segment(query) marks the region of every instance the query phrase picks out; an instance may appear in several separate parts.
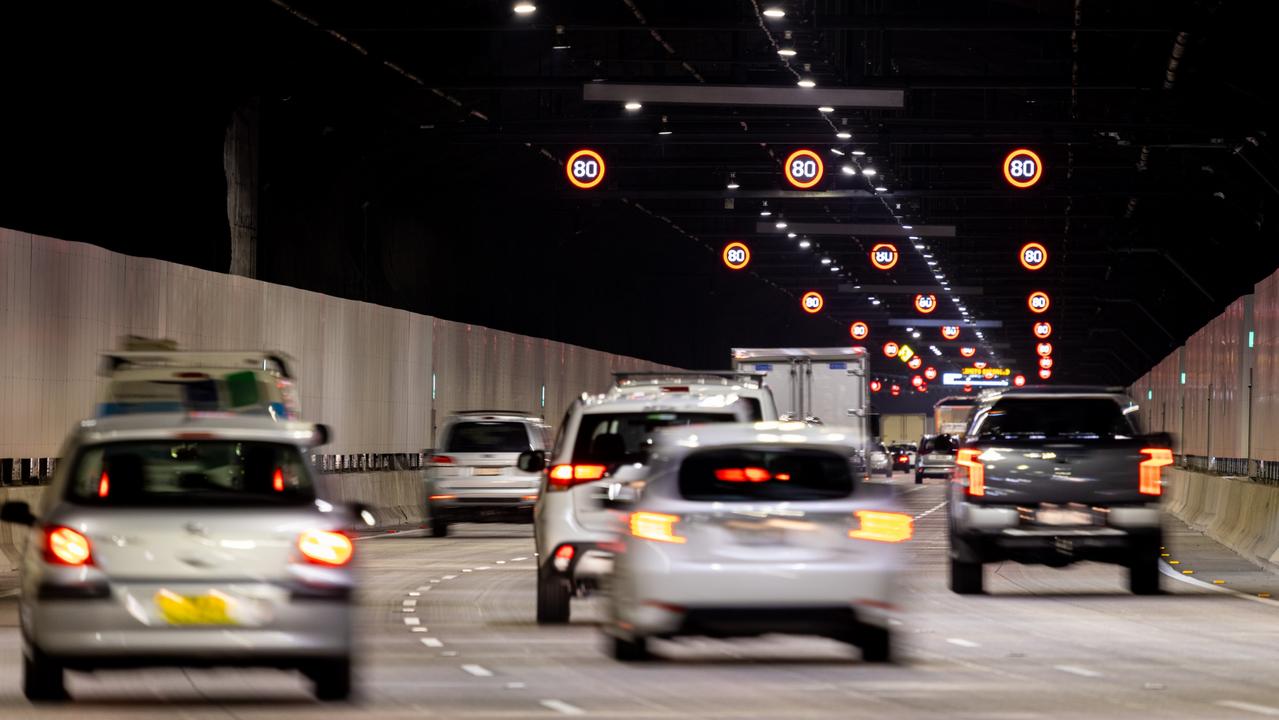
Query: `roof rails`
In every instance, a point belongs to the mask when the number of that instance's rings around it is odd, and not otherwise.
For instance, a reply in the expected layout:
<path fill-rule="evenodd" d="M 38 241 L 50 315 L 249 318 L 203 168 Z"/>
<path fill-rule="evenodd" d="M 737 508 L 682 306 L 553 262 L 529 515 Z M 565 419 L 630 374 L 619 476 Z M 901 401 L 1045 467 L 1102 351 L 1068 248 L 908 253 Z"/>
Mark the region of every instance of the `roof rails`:
<path fill-rule="evenodd" d="M 531 412 L 522 410 L 464 410 L 460 411 L 455 411 L 452 415 L 477 415 L 481 416 L 488 415 L 505 415 L 524 416 L 537 417 L 537 415 Z"/>
<path fill-rule="evenodd" d="M 148 350 L 144 351 L 103 351 L 99 368 L 100 376 L 109 377 L 120 370 L 154 368 L 184 368 L 189 367 L 252 370 L 260 369 L 288 379 L 293 379 L 291 367 L 293 360 L 289 355 L 279 351 L 249 351 Z"/>
<path fill-rule="evenodd" d="M 758 385 L 766 378 L 766 373 L 749 372 L 733 370 L 676 370 L 674 371 L 622 371 L 613 373 L 615 386 L 655 385 L 672 384 L 691 384 L 730 385 L 736 383 L 752 382 Z"/>

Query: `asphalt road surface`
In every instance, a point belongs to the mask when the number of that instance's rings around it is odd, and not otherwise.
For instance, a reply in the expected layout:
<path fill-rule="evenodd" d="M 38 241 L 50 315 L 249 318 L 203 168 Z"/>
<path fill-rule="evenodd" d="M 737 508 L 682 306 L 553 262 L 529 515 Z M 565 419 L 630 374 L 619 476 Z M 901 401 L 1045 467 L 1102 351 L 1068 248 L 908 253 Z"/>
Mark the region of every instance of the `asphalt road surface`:
<path fill-rule="evenodd" d="M 1278 582 L 1170 519 L 1167 576 L 1162 597 L 1134 597 L 1125 593 L 1122 569 L 1088 563 L 1061 570 L 1010 564 L 988 567 L 988 597 L 956 597 L 945 588 L 945 518 L 941 483 L 915 486 L 900 476 L 906 506 L 919 518 L 903 595 L 904 610 L 897 628 L 899 665 L 864 665 L 855 649 L 825 639 L 778 636 L 738 641 L 686 640 L 654 644 L 661 661 L 636 666 L 619 664 L 606 654 L 596 623 L 601 615 L 597 599 L 576 601 L 572 625 L 540 629 L 534 621 L 534 556 L 529 525 L 461 525 L 449 539 L 431 539 L 416 531 L 364 538 L 359 545 L 363 570 L 359 700 L 348 704 L 317 704 L 301 676 L 272 670 L 128 671 L 69 676 L 73 704 L 32 707 L 19 691 L 19 646 L 11 578 L 0 578 L 0 718 L 54 717 L 77 718 L 519 718 L 526 717 L 685 718 L 1236 718 L 1279 717 L 1279 604 L 1257 595 Z"/>

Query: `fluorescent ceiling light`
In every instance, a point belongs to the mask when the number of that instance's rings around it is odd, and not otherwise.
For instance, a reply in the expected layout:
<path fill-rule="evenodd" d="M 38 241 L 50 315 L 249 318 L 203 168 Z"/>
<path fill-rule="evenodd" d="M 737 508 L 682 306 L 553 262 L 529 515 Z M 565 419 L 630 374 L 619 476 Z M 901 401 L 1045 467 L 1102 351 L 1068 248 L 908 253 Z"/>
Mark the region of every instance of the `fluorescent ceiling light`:
<path fill-rule="evenodd" d="M 806 249 L 811 246 L 811 242 L 808 240 L 801 240 L 798 244 L 799 248 Z"/>
<path fill-rule="evenodd" d="M 774 19 L 780 19 L 785 17 L 785 11 L 779 7 L 774 7 L 765 8 L 762 14 L 766 17 Z"/>
<path fill-rule="evenodd" d="M 862 169 L 862 174 L 868 177 L 876 176 L 877 172 L 874 168 L 869 167 Z"/>
<path fill-rule="evenodd" d="M 888 190 L 889 189 L 885 186 L 880 185 L 882 186 L 877 186 L 873 189 L 878 192 L 887 192 Z"/>
<path fill-rule="evenodd" d="M 529 14 L 535 12 L 537 8 L 535 4 L 531 2 L 517 2 L 513 7 L 513 11 L 518 14 Z"/>
<path fill-rule="evenodd" d="M 865 151 L 861 150 L 853 150 L 852 153 L 855 156 L 861 157 L 866 155 Z"/>
<path fill-rule="evenodd" d="M 836 138 L 843 140 L 851 139 L 851 134 L 845 131 L 841 131 L 836 133 Z"/>
<path fill-rule="evenodd" d="M 834 107 L 830 106 L 821 106 L 817 109 L 822 113 L 830 113 L 834 112 Z"/>
<path fill-rule="evenodd" d="M 643 107 L 642 103 L 635 101 L 629 101 L 624 104 L 624 108 L 629 111 L 635 111 L 639 110 Z"/>
<path fill-rule="evenodd" d="M 849 165 L 845 165 L 841 167 L 841 172 L 848 175 L 852 175 L 856 174 L 856 170 L 853 166 Z"/>
<path fill-rule="evenodd" d="M 803 78 L 798 81 L 797 84 L 799 87 L 808 89 L 810 88 L 814 88 L 816 85 L 815 81 L 809 78 Z"/>
<path fill-rule="evenodd" d="M 844 152 L 836 148 L 830 148 L 831 152 L 840 156 L 844 156 L 845 154 Z"/>
<path fill-rule="evenodd" d="M 779 56 L 786 57 L 793 57 L 798 53 L 795 49 L 787 47 L 782 47 L 784 48 L 779 48 L 777 52 Z"/>

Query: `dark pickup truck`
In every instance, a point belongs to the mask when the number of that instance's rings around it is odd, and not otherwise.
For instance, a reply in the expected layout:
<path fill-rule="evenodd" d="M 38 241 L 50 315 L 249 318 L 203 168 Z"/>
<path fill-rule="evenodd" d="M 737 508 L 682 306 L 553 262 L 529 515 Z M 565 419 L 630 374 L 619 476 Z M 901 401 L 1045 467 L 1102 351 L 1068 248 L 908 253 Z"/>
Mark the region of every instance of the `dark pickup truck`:
<path fill-rule="evenodd" d="M 1168 434 L 1140 435 L 1132 412 L 1137 408 L 1123 392 L 1102 388 L 1041 389 L 1027 388 L 986 396 L 974 410 L 964 441 L 959 447 L 949 496 L 950 556 L 950 588 L 958 594 L 983 593 L 983 563 L 1009 560 L 1060 567 L 1084 560 L 1121 564 L 1128 568 L 1129 589 L 1136 594 L 1159 593 L 1161 468 L 1173 462 Z"/>

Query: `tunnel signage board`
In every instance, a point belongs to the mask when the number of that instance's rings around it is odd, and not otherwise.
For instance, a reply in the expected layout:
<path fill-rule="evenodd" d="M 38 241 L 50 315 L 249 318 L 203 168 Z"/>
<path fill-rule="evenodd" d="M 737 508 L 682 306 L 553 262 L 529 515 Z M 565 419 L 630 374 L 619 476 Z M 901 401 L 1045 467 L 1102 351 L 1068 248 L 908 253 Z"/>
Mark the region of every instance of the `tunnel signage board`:
<path fill-rule="evenodd" d="M 1033 333 L 1037 339 L 1045 339 L 1051 336 L 1052 332 L 1052 327 L 1051 323 L 1044 321 L 1033 324 Z"/>
<path fill-rule="evenodd" d="M 601 155 L 594 150 L 583 148 L 570 155 L 566 163 L 566 172 L 569 182 L 574 186 L 580 189 L 592 189 L 601 183 L 605 176 L 606 165 Z"/>
<path fill-rule="evenodd" d="M 857 340 L 862 340 L 868 337 L 869 333 L 869 328 L 866 322 L 856 321 L 850 324 L 850 336 Z"/>
<path fill-rule="evenodd" d="M 983 366 L 966 367 L 961 369 L 961 374 L 966 375 L 982 376 L 989 375 L 1003 377 L 1008 376 L 1012 374 L 1010 368 L 999 368 L 987 367 Z"/>
<path fill-rule="evenodd" d="M 1042 176 L 1043 166 L 1039 156 L 1031 150 L 1024 148 L 1019 148 L 1010 152 L 1003 161 L 1002 169 L 1005 180 L 1013 187 L 1019 189 L 1029 188 L 1038 183 Z"/>
<path fill-rule="evenodd" d="M 809 189 L 820 183 L 824 175 L 824 166 L 820 156 L 812 150 L 805 148 L 793 151 L 787 158 L 784 164 L 784 174 L 787 181 L 794 187 L 798 189 Z"/>
<path fill-rule="evenodd" d="M 965 375 L 964 373 L 944 373 L 942 376 L 943 385 L 954 386 L 981 387 L 1008 387 L 1009 383 L 1008 379 L 1001 377 L 986 378 L 982 376 Z"/>
<path fill-rule="evenodd" d="M 1028 296 L 1027 303 L 1028 308 L 1034 313 L 1044 313 L 1049 309 L 1051 302 L 1047 292 L 1037 290 L 1033 292 Z"/>
<path fill-rule="evenodd" d="M 888 243 L 879 243 L 873 246 L 869 254 L 872 265 L 877 269 L 886 271 L 892 269 L 897 263 L 899 259 L 899 253 L 895 245 Z"/>
<path fill-rule="evenodd" d="M 914 306 L 916 310 L 922 314 L 930 314 L 937 308 L 937 300 L 935 295 L 931 294 L 917 294 L 914 299 Z"/>
<path fill-rule="evenodd" d="M 1023 245 L 1019 253 L 1019 260 L 1022 266 L 1027 270 L 1036 271 L 1041 269 L 1046 265 L 1048 258 L 1048 253 L 1045 247 L 1041 244 L 1037 242 L 1031 242 Z"/>
<path fill-rule="evenodd" d="M 801 305 L 805 312 L 812 314 L 820 312 L 824 305 L 824 298 L 818 291 L 808 291 L 801 297 Z"/>
<path fill-rule="evenodd" d="M 727 244 L 722 251 L 722 259 L 726 267 L 732 270 L 740 270 L 745 268 L 749 263 L 751 256 L 748 246 L 738 240 Z"/>
<path fill-rule="evenodd" d="M 905 344 L 901 344 L 896 355 L 902 362 L 909 362 L 915 355 L 915 353 L 911 347 Z"/>

